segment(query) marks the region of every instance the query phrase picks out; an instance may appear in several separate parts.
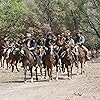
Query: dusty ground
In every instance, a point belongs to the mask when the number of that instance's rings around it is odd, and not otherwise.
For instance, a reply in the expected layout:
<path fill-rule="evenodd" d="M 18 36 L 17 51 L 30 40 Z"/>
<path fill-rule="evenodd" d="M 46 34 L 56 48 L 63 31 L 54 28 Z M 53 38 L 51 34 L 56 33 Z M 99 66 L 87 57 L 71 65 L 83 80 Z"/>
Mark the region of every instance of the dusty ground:
<path fill-rule="evenodd" d="M 76 71 L 74 67 L 73 74 L 73 78 L 72 80 L 68 80 L 66 73 L 62 74 L 60 73 L 59 77 L 59 81 L 57 81 L 54 79 L 52 82 L 48 82 L 47 80 L 43 80 L 41 81 L 39 76 L 39 80 L 38 82 L 34 80 L 33 84 L 32 82 L 31 84 L 29 78 L 26 84 L 23 83 L 24 74 L 23 76 L 23 71 L 21 68 L 20 73 L 16 72 L 16 71 L 12 73 L 11 70 L 0 69 L 0 100 L 100 100 L 100 63 L 98 63 L 99 61 L 97 62 L 88 62 L 86 67 L 85 68 L 86 73 L 85 73 L 82 75 L 77 76 L 75 75 Z M 54 70 L 54 74 L 53 75 L 55 79 L 55 72 Z M 29 73 L 28 76 L 29 77 Z M 35 76 L 34 77 L 35 79 Z"/>

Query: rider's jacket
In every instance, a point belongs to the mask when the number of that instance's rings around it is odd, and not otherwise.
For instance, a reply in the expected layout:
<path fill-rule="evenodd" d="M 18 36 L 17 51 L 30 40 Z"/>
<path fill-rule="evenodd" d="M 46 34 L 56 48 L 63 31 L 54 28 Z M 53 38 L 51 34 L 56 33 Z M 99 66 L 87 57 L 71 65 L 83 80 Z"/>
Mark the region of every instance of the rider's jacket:
<path fill-rule="evenodd" d="M 44 41 L 45 41 L 43 37 L 42 39 L 38 39 L 37 42 L 38 47 L 39 46 L 44 45 Z"/>
<path fill-rule="evenodd" d="M 76 42 L 76 43 L 83 44 L 85 43 L 85 38 L 82 34 L 79 38 L 77 35 Z"/>
<path fill-rule="evenodd" d="M 28 48 L 34 47 L 35 48 L 37 44 L 35 39 L 27 39 L 25 42 Z"/>
<path fill-rule="evenodd" d="M 45 45 L 48 49 L 49 47 L 52 43 L 53 42 L 52 38 L 47 38 L 45 42 Z"/>

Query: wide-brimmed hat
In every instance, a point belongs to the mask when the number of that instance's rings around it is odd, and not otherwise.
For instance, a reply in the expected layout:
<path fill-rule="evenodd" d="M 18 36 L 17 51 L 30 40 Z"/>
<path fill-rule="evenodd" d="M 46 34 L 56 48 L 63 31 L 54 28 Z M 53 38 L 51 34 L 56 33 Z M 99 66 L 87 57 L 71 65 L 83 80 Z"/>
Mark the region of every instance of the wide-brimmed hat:
<path fill-rule="evenodd" d="M 62 37 L 59 35 L 57 35 L 57 37 Z"/>
<path fill-rule="evenodd" d="M 27 33 L 27 37 L 31 37 L 32 36 L 31 33 Z"/>
<path fill-rule="evenodd" d="M 72 33 L 67 33 L 68 36 L 72 35 L 70 34 Z"/>
<path fill-rule="evenodd" d="M 65 33 L 63 33 L 60 35 L 65 35 Z"/>

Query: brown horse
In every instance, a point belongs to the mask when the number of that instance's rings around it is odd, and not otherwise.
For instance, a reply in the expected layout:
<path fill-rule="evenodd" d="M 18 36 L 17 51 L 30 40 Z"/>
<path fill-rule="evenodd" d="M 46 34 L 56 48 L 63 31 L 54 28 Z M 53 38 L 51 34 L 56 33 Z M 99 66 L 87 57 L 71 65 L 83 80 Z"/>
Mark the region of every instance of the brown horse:
<path fill-rule="evenodd" d="M 27 66 L 29 66 L 29 68 L 31 75 L 31 82 L 33 82 L 33 75 L 32 70 L 34 65 L 35 67 L 37 63 L 36 59 L 34 59 L 31 53 L 27 47 L 25 46 L 27 45 L 25 45 L 21 47 L 22 61 L 22 63 L 24 68 L 24 72 L 25 76 L 24 81 L 26 84 L 26 78 L 27 70 Z M 37 73 L 37 66 L 35 72 L 36 70 L 36 80 L 38 80 Z"/>
<path fill-rule="evenodd" d="M 65 63 L 65 68 L 67 68 L 68 78 L 68 79 L 72 78 L 72 71 L 74 60 L 73 61 L 73 56 L 72 52 L 71 47 L 67 47 L 66 50 L 66 52 L 64 56 L 61 60 L 62 60 L 62 65 L 63 67 Z"/>
<path fill-rule="evenodd" d="M 81 47 L 83 46 L 77 45 L 77 47 L 79 54 L 77 55 L 76 56 L 77 59 L 76 60 L 77 64 L 76 62 L 77 72 L 77 76 L 79 73 L 79 64 L 81 67 L 81 74 L 85 71 L 83 70 L 86 60 L 87 59 L 85 50 Z"/>
<path fill-rule="evenodd" d="M 55 66 L 56 62 L 54 55 L 53 49 L 53 45 L 51 45 L 46 52 L 46 54 L 44 54 L 42 60 L 43 60 L 43 64 L 45 69 L 45 78 L 46 76 L 46 68 L 48 73 L 49 79 L 50 80 L 52 80 L 53 79 L 52 74 L 53 66 Z"/>
<path fill-rule="evenodd" d="M 41 77 L 42 80 L 43 73 L 42 72 L 42 68 L 44 68 L 43 65 L 43 61 L 42 60 L 43 56 L 45 53 L 45 47 L 43 46 L 38 46 L 37 49 L 38 58 L 38 62 L 37 62 L 40 69 Z"/>
<path fill-rule="evenodd" d="M 10 64 L 12 68 L 12 73 L 14 69 L 14 65 L 19 73 L 19 71 L 17 67 L 18 61 L 19 61 L 21 57 L 20 53 L 20 49 L 18 48 L 14 48 L 13 50 L 9 49 L 8 48 L 8 52 L 7 56 L 9 57 L 5 58 L 6 60 L 7 68 L 8 70 L 8 62 Z"/>
<path fill-rule="evenodd" d="M 0 55 L 1 67 L 4 67 L 4 60 L 5 52 L 7 51 L 8 47 L 8 46 L 5 40 L 3 38 L 0 42 Z"/>

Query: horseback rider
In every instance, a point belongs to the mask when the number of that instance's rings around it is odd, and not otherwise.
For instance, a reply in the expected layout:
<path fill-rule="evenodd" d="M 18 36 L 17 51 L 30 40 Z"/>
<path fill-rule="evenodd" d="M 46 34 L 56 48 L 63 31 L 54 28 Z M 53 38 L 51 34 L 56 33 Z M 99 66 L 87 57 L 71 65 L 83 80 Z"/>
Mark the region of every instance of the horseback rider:
<path fill-rule="evenodd" d="M 43 36 L 41 35 L 43 34 L 39 34 L 39 36 L 37 40 L 37 46 L 40 47 L 38 46 L 43 46 L 44 45 L 44 41 L 45 41 Z"/>
<path fill-rule="evenodd" d="M 71 50 L 74 62 L 77 58 L 78 60 L 77 56 L 78 58 L 77 54 L 78 56 L 78 49 L 76 48 L 77 46 L 76 47 L 75 42 L 71 34 L 71 32 L 72 31 L 68 30 L 65 32 L 67 33 L 66 36 L 65 45 L 66 45 L 71 48 Z"/>
<path fill-rule="evenodd" d="M 9 43 L 8 36 L 5 36 L 1 41 L 1 49 L 4 49 L 9 47 Z"/>
<path fill-rule="evenodd" d="M 70 30 L 67 30 L 66 38 L 65 43 L 73 48 L 75 44 L 74 39 L 72 38 Z"/>
<path fill-rule="evenodd" d="M 90 59 L 88 56 L 88 50 L 84 45 L 85 41 L 85 37 L 83 35 L 83 31 L 82 33 L 81 31 L 77 33 L 76 38 L 76 45 L 77 45 L 82 48 L 85 52 L 86 58 L 87 60 L 91 60 Z"/>
<path fill-rule="evenodd" d="M 48 50 L 49 50 L 51 45 L 55 46 L 54 47 L 53 51 L 54 55 L 53 55 L 56 60 L 58 64 L 57 66 L 59 66 L 59 56 L 56 50 L 55 51 L 56 43 L 56 36 L 51 33 L 53 33 L 50 29 L 47 34 L 47 36 L 45 42 L 45 49 Z"/>
<path fill-rule="evenodd" d="M 65 40 L 64 34 L 65 35 L 63 32 L 62 34 L 57 36 L 56 43 L 57 48 L 56 46 L 57 51 L 56 49 L 56 53 L 58 60 L 58 65 L 62 66 L 61 65 L 61 54 L 63 51 L 63 47 Z"/>
<path fill-rule="evenodd" d="M 0 42 L 0 53 L 2 54 L 6 52 L 9 47 L 9 42 L 7 34 L 5 37 L 4 35 L 4 37 Z"/>
<path fill-rule="evenodd" d="M 28 48 L 31 52 L 34 58 L 38 59 L 38 57 L 36 56 L 38 56 L 36 52 L 37 43 L 36 42 L 35 38 L 32 38 L 32 37 L 31 33 L 27 33 L 26 38 L 24 42 Z"/>
<path fill-rule="evenodd" d="M 53 43 L 53 40 L 51 36 L 49 35 L 48 34 L 45 42 L 45 48 L 46 46 L 49 50 L 49 46 Z"/>
<path fill-rule="evenodd" d="M 33 38 L 32 37 L 31 33 L 27 33 L 26 42 L 27 47 L 29 48 L 33 47 L 34 50 L 36 47 L 36 40 Z"/>

